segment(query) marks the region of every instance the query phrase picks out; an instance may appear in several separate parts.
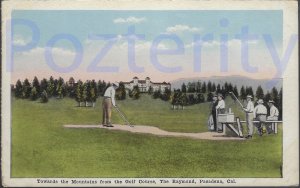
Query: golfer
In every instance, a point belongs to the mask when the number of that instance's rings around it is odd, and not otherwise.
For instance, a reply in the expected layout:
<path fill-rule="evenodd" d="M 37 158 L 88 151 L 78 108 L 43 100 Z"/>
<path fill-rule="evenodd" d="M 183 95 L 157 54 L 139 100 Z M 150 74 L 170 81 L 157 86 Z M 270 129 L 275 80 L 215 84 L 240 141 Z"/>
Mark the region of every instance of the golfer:
<path fill-rule="evenodd" d="M 119 83 L 115 82 L 113 85 L 107 88 L 104 94 L 104 97 L 102 105 L 103 110 L 103 114 L 102 125 L 108 127 L 113 127 L 112 123 L 111 125 L 111 120 L 112 106 L 116 107 L 115 98 L 115 90 L 119 87 Z"/>
<path fill-rule="evenodd" d="M 224 98 L 222 94 L 218 94 L 218 103 L 216 107 L 217 115 L 220 114 L 225 114 L 225 103 Z M 218 133 L 222 133 L 223 132 L 223 128 L 221 123 L 218 123 L 217 125 L 218 129 Z"/>
<path fill-rule="evenodd" d="M 261 99 L 260 98 L 257 102 L 257 106 L 254 109 L 254 116 L 255 120 L 257 120 L 260 122 L 256 124 L 256 128 L 257 126 L 259 136 L 262 136 L 263 132 L 262 131 L 262 125 L 266 120 L 267 112 L 267 108 L 263 105 L 264 101 Z"/>
<path fill-rule="evenodd" d="M 254 109 L 254 105 L 252 101 L 252 97 L 253 98 L 251 95 L 247 95 L 247 104 L 246 108 L 243 108 L 246 114 L 246 120 L 248 131 L 248 135 L 245 137 L 248 139 L 252 138 L 253 132 L 253 117 L 254 119 L 253 113 Z"/>
<path fill-rule="evenodd" d="M 269 108 L 270 106 L 270 114 L 267 118 L 267 120 L 278 120 L 279 112 L 279 110 L 275 107 L 274 102 L 273 100 L 269 100 L 268 103 Z M 266 123 L 266 126 L 268 134 L 272 133 L 272 131 L 271 127 L 272 123 L 268 123 L 267 125 Z"/>

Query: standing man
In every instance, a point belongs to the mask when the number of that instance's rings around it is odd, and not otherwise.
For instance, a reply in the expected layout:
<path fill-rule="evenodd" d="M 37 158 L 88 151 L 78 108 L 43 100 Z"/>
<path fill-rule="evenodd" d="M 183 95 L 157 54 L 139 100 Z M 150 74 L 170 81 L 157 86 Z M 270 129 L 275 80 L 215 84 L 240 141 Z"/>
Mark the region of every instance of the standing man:
<path fill-rule="evenodd" d="M 216 115 L 217 117 L 216 107 L 218 104 L 218 99 L 216 94 L 214 94 L 212 104 L 212 108 L 211 112 L 213 117 L 214 131 L 217 131 L 217 122 Z"/>
<path fill-rule="evenodd" d="M 216 117 L 218 114 L 225 114 L 225 101 L 223 100 L 224 98 L 222 94 L 218 94 L 218 103 L 216 107 L 217 115 L 216 113 Z M 217 125 L 218 129 L 218 133 L 222 133 L 223 131 L 223 127 L 221 123 L 218 123 Z"/>
<path fill-rule="evenodd" d="M 257 102 L 257 106 L 254 109 L 254 116 L 255 120 L 257 120 L 260 122 L 256 124 L 256 128 L 257 126 L 259 136 L 262 136 L 262 125 L 266 120 L 267 112 L 267 108 L 263 105 L 264 101 L 261 99 L 260 98 Z"/>
<path fill-rule="evenodd" d="M 248 131 L 248 135 L 245 137 L 248 139 L 252 138 L 253 132 L 253 117 L 254 105 L 252 101 L 252 97 L 253 98 L 251 95 L 247 95 L 247 105 L 245 109 L 244 107 L 244 110 L 246 114 L 246 120 Z"/>
<path fill-rule="evenodd" d="M 104 97 L 102 105 L 103 110 L 103 114 L 102 125 L 108 127 L 113 127 L 112 123 L 111 125 L 111 120 L 112 106 L 116 107 L 115 98 L 115 90 L 119 87 L 119 83 L 115 82 L 113 85 L 107 88 L 104 94 Z"/>
<path fill-rule="evenodd" d="M 268 103 L 269 108 L 270 106 L 270 116 L 267 117 L 267 120 L 278 120 L 279 112 L 279 110 L 275 107 L 274 102 L 273 100 L 269 100 Z M 272 131 L 271 127 L 272 123 L 268 123 L 266 126 L 268 134 L 272 133 Z"/>

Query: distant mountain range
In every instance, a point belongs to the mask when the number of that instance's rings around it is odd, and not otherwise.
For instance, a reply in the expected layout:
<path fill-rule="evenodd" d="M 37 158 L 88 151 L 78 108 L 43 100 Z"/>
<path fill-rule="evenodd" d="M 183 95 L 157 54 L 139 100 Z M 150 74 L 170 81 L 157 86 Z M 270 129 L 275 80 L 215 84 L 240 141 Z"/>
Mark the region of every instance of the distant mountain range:
<path fill-rule="evenodd" d="M 260 85 L 263 89 L 265 92 L 269 90 L 269 91 L 275 86 L 279 91 L 282 86 L 282 80 L 281 78 L 267 79 L 254 79 L 246 77 L 240 76 L 213 76 L 211 77 L 203 77 L 183 78 L 174 80 L 170 82 L 172 87 L 172 91 L 174 89 L 181 89 L 181 87 L 183 83 L 187 84 L 189 82 L 195 82 L 199 81 L 202 82 L 206 82 L 206 84 L 210 81 L 216 84 L 220 84 L 221 86 L 225 84 L 225 82 L 230 83 L 234 86 L 236 85 L 239 92 L 242 86 L 250 86 L 252 87 L 254 92 L 255 92 L 257 87 Z"/>

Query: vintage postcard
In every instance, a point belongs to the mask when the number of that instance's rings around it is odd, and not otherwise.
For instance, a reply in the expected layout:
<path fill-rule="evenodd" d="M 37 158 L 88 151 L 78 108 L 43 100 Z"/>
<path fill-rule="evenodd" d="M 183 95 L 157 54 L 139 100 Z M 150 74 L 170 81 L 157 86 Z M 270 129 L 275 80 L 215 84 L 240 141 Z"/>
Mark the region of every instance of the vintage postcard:
<path fill-rule="evenodd" d="M 299 186 L 299 155 L 298 30 L 298 1 L 230 1 L 209 1 L 193 0 L 183 1 L 151 0 L 147 1 L 129 0 L 102 1 L 40 0 L 2 0 L 2 30 L 1 147 L 2 187 L 168 187 Z"/>

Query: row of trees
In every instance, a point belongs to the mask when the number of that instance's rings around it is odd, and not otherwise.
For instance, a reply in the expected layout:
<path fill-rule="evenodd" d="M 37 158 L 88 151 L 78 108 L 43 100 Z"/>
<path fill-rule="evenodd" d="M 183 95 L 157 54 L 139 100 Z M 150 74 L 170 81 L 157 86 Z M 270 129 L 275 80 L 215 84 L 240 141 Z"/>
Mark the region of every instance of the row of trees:
<path fill-rule="evenodd" d="M 48 80 L 44 78 L 40 82 L 36 76 L 31 83 L 26 77 L 22 83 L 20 79 L 16 83 L 12 88 L 12 90 L 16 98 L 25 99 L 29 99 L 34 101 L 38 99 L 42 102 L 47 102 L 49 97 L 53 97 L 59 99 L 66 97 L 74 98 L 77 102 L 79 106 L 94 106 L 97 98 L 103 95 L 107 87 L 109 87 L 111 84 L 101 80 L 97 82 L 94 80 L 88 80 L 83 82 L 79 79 L 76 83 L 74 78 L 72 76 L 66 83 L 62 77 L 55 79 L 51 76 Z M 121 82 L 119 87 L 116 91 L 116 100 L 122 100 L 126 99 L 126 92 L 124 84 Z M 140 96 L 140 92 L 138 87 L 134 87 L 132 91 L 129 91 L 129 96 L 137 100 Z"/>
<path fill-rule="evenodd" d="M 88 80 L 84 83 L 79 79 L 76 83 L 72 76 L 66 83 L 62 77 L 55 79 L 51 76 L 48 80 L 44 78 L 40 81 L 35 76 L 31 84 L 27 78 L 22 83 L 19 79 L 13 88 L 12 88 L 16 98 L 28 99 L 35 100 L 40 99 L 41 102 L 47 102 L 49 97 L 55 97 L 59 99 L 66 97 L 70 97 L 75 99 L 79 106 L 94 106 L 96 99 L 104 94 L 106 88 L 111 84 L 101 80 L 97 82 L 94 80 Z M 221 93 L 225 98 L 228 94 L 231 91 L 242 100 L 246 100 L 246 95 L 251 95 L 258 99 L 264 99 L 265 103 L 271 99 L 274 100 L 275 104 L 282 113 L 282 87 L 279 92 L 275 87 L 265 93 L 260 85 L 254 94 L 252 87 L 241 86 L 239 93 L 236 85 L 235 87 L 230 83 L 225 82 L 224 85 L 217 84 L 208 81 L 208 83 L 199 81 L 197 82 L 189 82 L 188 84 L 182 83 L 181 90 L 177 89 L 172 92 L 167 88 L 163 91 L 159 90 L 155 91 L 150 87 L 147 93 L 155 99 L 159 98 L 162 100 L 171 102 L 173 108 L 179 108 L 183 109 L 185 105 L 192 105 L 212 101 L 213 97 L 213 93 Z M 116 92 L 116 100 L 122 100 L 126 99 L 126 90 L 124 84 L 122 82 Z M 127 92 L 132 99 L 139 99 L 141 93 L 138 87 L 136 86 L 130 91 Z"/>
<path fill-rule="evenodd" d="M 181 87 L 181 92 L 186 93 L 205 93 L 216 92 L 220 93 L 220 92 L 224 91 L 224 93 L 228 93 L 230 91 L 238 91 L 237 86 L 234 86 L 230 83 L 224 82 L 226 83 L 222 86 L 219 84 L 212 83 L 211 81 L 206 82 L 202 82 L 198 81 L 196 82 L 188 82 L 188 84 L 183 83 Z"/>
<path fill-rule="evenodd" d="M 84 83 L 80 80 L 76 83 L 73 77 L 70 78 L 68 82 L 65 82 L 63 78 L 59 77 L 58 79 L 55 79 L 51 76 L 48 80 L 44 78 L 40 82 L 35 76 L 31 84 L 27 78 L 22 82 L 18 80 L 15 85 L 12 89 L 16 98 L 36 100 L 40 98 L 41 102 L 47 102 L 49 97 L 54 97 L 60 99 L 67 97 L 75 98 L 79 105 L 83 102 L 94 102 L 98 96 L 103 95 L 104 90 L 111 84 L 100 80 L 96 84 L 95 80 L 89 81 L 89 80 Z"/>

